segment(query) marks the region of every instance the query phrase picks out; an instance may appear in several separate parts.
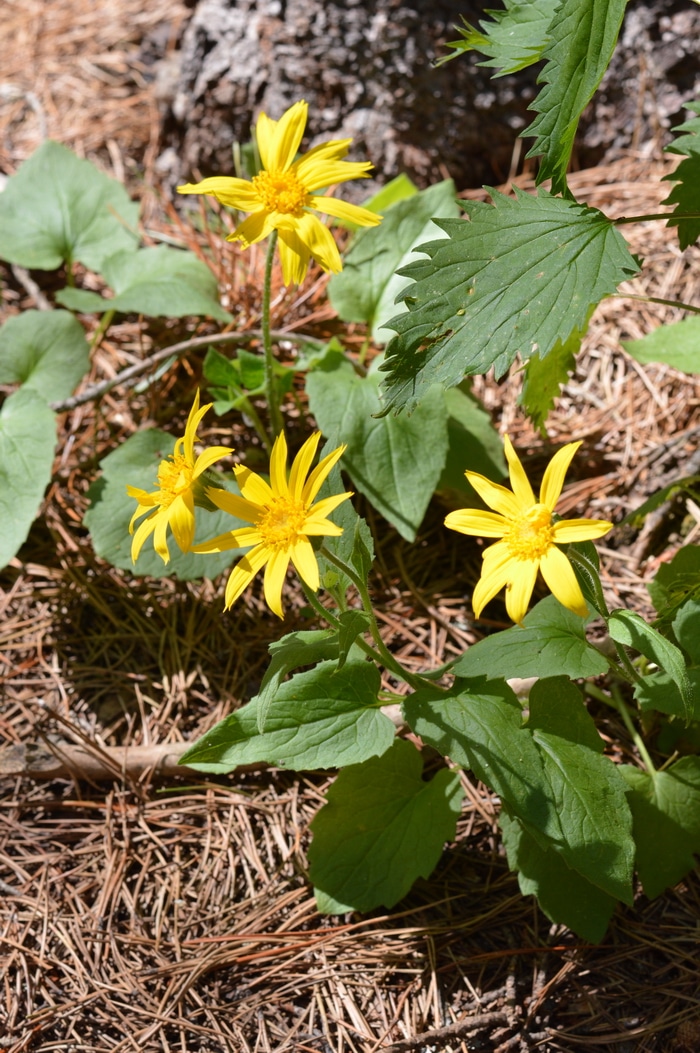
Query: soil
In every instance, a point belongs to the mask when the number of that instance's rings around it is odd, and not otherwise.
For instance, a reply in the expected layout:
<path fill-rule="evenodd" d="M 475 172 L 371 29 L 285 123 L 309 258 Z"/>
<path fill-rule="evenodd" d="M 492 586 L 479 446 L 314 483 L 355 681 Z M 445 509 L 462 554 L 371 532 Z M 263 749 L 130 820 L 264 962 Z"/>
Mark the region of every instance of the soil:
<path fill-rule="evenodd" d="M 246 772 L 219 779 L 168 775 L 146 768 L 101 780 L 0 777 L 0 1044 L 3 1053 L 162 1051 L 268 1053 L 440 1053 L 598 1050 L 619 1053 L 691 1053 L 700 1047 L 697 971 L 700 889 L 697 872 L 651 903 L 639 892 L 633 908 L 619 908 L 604 940 L 596 947 L 549 923 L 531 898 L 522 898 L 498 844 L 497 799 L 465 773 L 465 804 L 455 844 L 447 848 L 438 869 L 393 910 L 328 918 L 319 915 L 306 876 L 309 825 L 330 778 L 320 773 Z M 25 546 L 0 575 L 0 741 L 34 749 L 57 740 L 80 745 L 104 763 L 106 748 L 189 742 L 253 695 L 280 627 L 255 586 L 226 616 L 222 612 L 222 581 L 181 583 L 133 577 L 97 559 L 82 520 L 101 458 L 135 430 L 155 424 L 179 434 L 201 374 L 203 350 L 195 350 L 139 391 L 124 385 L 63 413 L 53 481 Z M 152 57 L 173 54 L 189 13 L 174 1 L 9 0 L 4 13 L 4 80 L 0 88 L 0 171 L 10 176 L 47 134 L 89 158 L 140 197 L 145 238 L 173 235 L 212 253 L 224 301 L 244 331 L 259 325 L 262 253 L 221 245 L 211 232 L 185 229 L 169 197 L 162 130 L 167 111 Z M 638 366 L 620 345 L 682 315 L 676 308 L 615 296 L 597 310 L 575 373 L 556 404 L 545 437 L 533 431 L 517 406 L 519 378 L 478 378 L 474 386 L 501 432 L 508 431 L 536 476 L 560 441 L 581 438 L 588 453 L 565 491 L 561 511 L 620 520 L 666 482 L 694 468 L 700 424 L 700 383 L 665 366 Z M 473 625 L 469 603 L 480 562 L 478 549 L 446 536 L 437 502 L 412 547 L 364 506 L 379 549 L 373 589 L 387 644 L 408 666 L 436 666 L 506 620 L 496 604 L 489 622 Z M 699 531 L 697 510 L 678 499 L 642 530 L 618 529 L 601 548 L 609 602 L 650 614 L 646 585 L 659 565 Z M 653 213 L 669 189 L 658 180 L 673 168 L 657 142 L 644 140 L 609 164 L 579 171 L 571 178 L 575 194 L 611 215 Z M 645 257 L 644 273 L 623 291 L 697 303 L 700 250 L 679 251 L 674 233 L 658 222 L 625 226 L 632 250 Z M 127 316 L 96 346 L 85 388 L 177 342 L 215 332 L 207 322 L 155 322 Z M 300 290 L 275 289 L 273 326 L 326 338 L 338 329 L 316 271 Z M 56 276 L 2 266 L 1 320 L 51 301 Z M 309 611 L 290 583 L 286 631 L 310 627 Z M 598 713 L 600 732 L 634 761 L 625 731 Z M 204 439 L 220 443 L 231 428 L 211 417 Z M 232 446 L 254 443 L 243 422 L 237 422 Z M 347 338 L 360 347 L 364 334 L 357 328 Z M 527 168 L 517 181 L 532 190 Z"/>

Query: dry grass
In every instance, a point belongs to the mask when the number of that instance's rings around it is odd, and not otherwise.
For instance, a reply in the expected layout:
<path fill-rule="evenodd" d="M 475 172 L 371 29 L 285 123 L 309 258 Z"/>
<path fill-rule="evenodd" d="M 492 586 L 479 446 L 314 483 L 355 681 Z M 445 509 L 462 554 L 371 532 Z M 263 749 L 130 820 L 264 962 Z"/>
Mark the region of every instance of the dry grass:
<path fill-rule="evenodd" d="M 696 874 L 657 901 L 619 910 L 602 945 L 588 947 L 566 930 L 550 927 L 531 900 L 523 900 L 498 848 L 495 800 L 465 776 L 467 795 L 457 842 L 434 874 L 389 914 L 320 918 L 305 877 L 308 824 L 323 797 L 325 778 L 263 771 L 222 779 L 158 781 L 147 772 L 110 783 L 5 781 L 0 788 L 0 1043 L 3 1053 L 229 1050 L 242 1053 L 515 1050 L 693 1051 L 700 1047 L 697 958 L 700 887 Z M 178 431 L 202 362 L 195 353 L 142 395 L 120 389 L 62 416 L 60 452 L 45 509 L 18 558 L 0 576 L 0 739 L 34 743 L 51 737 L 103 746 L 189 741 L 254 693 L 279 626 L 255 590 L 223 617 L 219 584 L 141 580 L 111 569 L 94 557 L 81 520 L 99 458 L 138 428 L 154 422 Z M 92 4 L 32 0 L 7 4 L 0 124 L 0 167 L 10 174 L 47 133 L 142 189 L 153 184 L 159 114 L 141 41 L 165 23 L 164 39 L 174 41 L 185 8 L 158 0 Z M 565 495 L 565 508 L 620 519 L 662 483 L 694 465 L 699 425 L 697 382 L 662 366 L 639 367 L 621 351 L 619 343 L 676 316 L 671 308 L 612 298 L 597 311 L 583 354 L 549 424 L 550 441 L 584 437 L 588 456 Z M 468 560 L 441 528 L 442 510 L 433 508 L 414 547 L 377 521 L 378 563 L 374 591 L 387 642 L 409 667 L 434 666 L 475 641 L 468 600 L 480 561 L 475 547 Z M 604 557 L 610 601 L 647 610 L 646 582 L 680 542 L 678 515 L 660 519 L 653 533 L 616 532 Z M 630 289 L 697 302 L 698 252 L 680 253 L 661 223 L 624 228 L 646 268 Z M 615 166 L 575 176 L 576 194 L 611 213 L 637 214 L 657 208 L 663 164 L 629 158 Z M 155 350 L 194 334 L 186 327 L 127 320 L 112 329 L 94 357 L 90 382 L 100 381 Z M 238 308 L 241 328 L 257 325 L 259 254 L 240 258 L 205 232 L 195 246 L 219 258 L 224 295 Z M 501 429 L 509 431 L 536 469 L 549 458 L 549 441 L 534 433 L 517 409 L 518 378 L 499 384 L 479 378 L 474 385 Z M 275 324 L 325 336 L 334 326 L 318 280 L 297 293 L 277 298 Z M 7 271 L 3 316 L 35 305 L 20 277 Z M 149 189 L 141 190 L 150 225 L 177 223 Z M 303 597 L 291 595 L 286 631 L 309 625 Z M 622 730 L 602 722 L 602 731 L 624 741 Z M 207 439 L 221 441 L 215 422 Z"/>

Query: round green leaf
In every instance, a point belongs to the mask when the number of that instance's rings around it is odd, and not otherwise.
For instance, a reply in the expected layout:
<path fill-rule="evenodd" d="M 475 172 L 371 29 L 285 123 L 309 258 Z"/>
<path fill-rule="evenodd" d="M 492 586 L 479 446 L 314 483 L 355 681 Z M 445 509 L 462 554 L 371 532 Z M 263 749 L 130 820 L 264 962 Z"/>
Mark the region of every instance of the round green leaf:
<path fill-rule="evenodd" d="M 87 371 L 89 364 L 89 347 L 82 327 L 70 313 L 65 311 L 30 311 L 9 319 L 0 330 L 0 383 L 7 384 L 19 383 L 35 391 L 47 401 L 57 401 L 68 397 Z"/>

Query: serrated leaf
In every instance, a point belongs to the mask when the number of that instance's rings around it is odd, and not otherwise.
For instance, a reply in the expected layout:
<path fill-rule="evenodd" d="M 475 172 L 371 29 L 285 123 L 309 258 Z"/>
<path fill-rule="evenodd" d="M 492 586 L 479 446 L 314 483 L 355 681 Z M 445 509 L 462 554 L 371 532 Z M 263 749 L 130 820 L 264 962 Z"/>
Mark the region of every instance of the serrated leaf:
<path fill-rule="evenodd" d="M 668 674 L 676 685 L 683 701 L 685 720 L 692 719 L 696 700 L 694 689 L 688 677 L 685 658 L 679 649 L 635 612 L 622 609 L 613 612 L 608 621 L 608 631 L 614 641 L 627 647 L 631 647 L 655 663 Z"/>
<path fill-rule="evenodd" d="M 549 353 L 543 358 L 538 351 L 532 355 L 524 365 L 523 385 L 519 401 L 535 427 L 544 433 L 547 417 L 569 376 L 574 370 L 577 355 L 590 318 L 595 308 L 591 308 L 588 319 L 583 329 L 574 329 L 565 341 L 558 340 Z"/>
<path fill-rule="evenodd" d="M 121 250 L 134 251 L 138 243 L 137 233 L 139 205 L 131 201 L 122 185 L 101 172 L 89 162 L 78 158 L 64 146 L 49 140 L 42 144 L 8 181 L 0 199 L 0 227 L 3 233 L 0 255 L 8 261 L 28 268 L 55 269 L 65 262 L 79 261 L 91 270 L 99 272 L 107 257 Z"/>
<path fill-rule="evenodd" d="M 264 730 L 269 708 L 287 674 L 293 669 L 308 665 L 313 665 L 323 660 L 337 659 L 339 655 L 339 643 L 338 634 L 332 629 L 294 632 L 269 645 L 270 662 L 261 682 L 259 693 L 256 697 L 258 730 L 261 734 Z"/>
<path fill-rule="evenodd" d="M 539 114 L 523 135 L 537 138 L 527 157 L 542 156 L 537 177 L 538 184 L 551 178 L 553 192 L 567 194 L 566 173 L 579 120 L 598 87 L 609 64 L 617 42 L 627 0 L 564 0 L 556 8 L 548 28 L 549 40 L 541 56 L 547 61 L 538 79 L 545 85 L 530 107 Z"/>
<path fill-rule="evenodd" d="M 169 542 L 171 558 L 167 566 L 155 552 L 152 541 L 146 542 L 135 565 L 131 561 L 131 537 L 128 524 L 136 508 L 136 501 L 128 496 L 125 486 L 130 485 L 150 491 L 156 488 L 157 471 L 160 461 L 172 453 L 174 440 L 172 436 L 158 429 L 148 429 L 134 434 L 100 462 L 101 476 L 89 489 L 90 506 L 83 521 L 89 529 L 96 554 L 112 564 L 137 576 L 176 577 L 181 580 L 215 577 L 234 562 L 243 549 L 205 555 L 181 552 L 173 538 Z M 245 524 L 223 511 L 210 512 L 197 508 L 195 543 L 200 543 Z M 220 486 L 232 489 L 234 484 L 222 476 Z"/>
<path fill-rule="evenodd" d="M 375 418 L 381 408 L 378 373 L 361 378 L 341 355 L 327 356 L 323 368 L 314 370 L 307 378 L 306 387 L 311 410 L 323 434 L 337 442 L 346 443 L 348 448 L 343 456 L 342 467 L 349 475 L 355 487 L 367 497 L 375 508 L 409 541 L 414 540 L 430 500 L 439 482 L 447 454 L 447 415 L 443 390 L 436 388 L 427 392 L 422 404 L 412 416 Z"/>
<path fill-rule="evenodd" d="M 9 318 L 0 330 L 0 384 L 18 383 L 40 395 L 46 402 L 62 400 L 70 395 L 89 367 L 89 348 L 83 328 L 70 313 L 63 311 L 40 311 L 28 310 L 20 315 Z"/>
<path fill-rule="evenodd" d="M 679 245 L 682 250 L 696 243 L 700 235 L 700 146 L 700 116 L 696 116 L 672 130 L 687 133 L 680 136 L 666 147 L 666 151 L 686 155 L 674 172 L 662 178 L 678 183 L 662 204 L 667 205 L 675 204 L 674 218 L 668 220 L 668 226 L 678 226 Z M 686 108 L 697 114 L 700 114 L 700 101 L 685 103 Z M 683 218 L 681 213 L 694 213 L 694 218 Z"/>
<path fill-rule="evenodd" d="M 27 537 L 32 523 L 38 512 L 46 487 L 50 481 L 56 441 L 56 422 L 54 414 L 40 395 L 31 390 L 20 389 L 5 400 L 0 411 L 0 519 L 2 526 L 0 533 L 0 568 L 4 568 L 15 555 Z"/>
<path fill-rule="evenodd" d="M 621 342 L 626 351 L 636 360 L 643 364 L 654 362 L 664 363 L 689 374 L 700 373 L 700 318 L 689 318 L 678 322 L 661 325 L 643 337 L 635 340 Z M 700 166 L 698 172 L 698 183 L 700 186 Z M 700 201 L 697 210 L 700 212 Z"/>
<path fill-rule="evenodd" d="M 399 334 L 390 343 L 382 370 L 390 374 L 385 382 L 389 408 L 414 407 L 434 382 L 449 388 L 459 383 L 465 374 L 486 373 L 491 366 L 500 377 L 518 355 L 526 362 L 535 351 L 543 360 L 559 342 L 566 342 L 575 330 L 584 330 L 592 307 L 638 270 L 638 263 L 611 222 L 598 210 L 550 195 L 541 189 L 536 197 L 517 190 L 513 199 L 492 190 L 493 203 L 463 202 L 471 220 L 438 220 L 449 238 L 421 245 L 420 249 L 429 259 L 414 262 L 401 273 L 414 281 L 402 295 L 410 310 L 386 323 Z"/>
<path fill-rule="evenodd" d="M 634 696 L 642 712 L 655 711 L 682 718 L 686 721 L 691 720 L 700 720 L 700 669 L 692 667 L 686 670 L 686 677 L 690 695 L 690 703 L 682 695 L 672 676 L 664 671 L 654 672 L 644 676 L 634 686 Z"/>
<path fill-rule="evenodd" d="M 396 312 L 397 295 L 406 288 L 406 280 L 395 272 L 416 258 L 415 246 L 428 239 L 444 236 L 432 219 L 439 217 L 457 217 L 460 211 L 453 182 L 447 180 L 417 194 L 387 210 L 381 225 L 363 229 L 355 238 L 343 261 L 343 270 L 331 278 L 328 288 L 331 303 L 343 320 L 365 322 L 369 325 L 375 342 L 384 343 L 391 338 L 391 333 L 382 327 Z"/>
<path fill-rule="evenodd" d="M 208 266 L 191 253 L 163 245 L 140 249 L 136 252 L 119 252 L 109 257 L 103 264 L 102 273 L 106 283 L 116 292 L 113 298 L 107 298 L 85 290 L 66 288 L 56 294 L 57 301 L 70 309 L 87 313 L 113 311 L 144 314 L 153 317 L 182 317 L 190 315 L 205 315 L 227 323 L 233 318 L 219 303 L 216 279 Z"/>
<path fill-rule="evenodd" d="M 456 675 L 468 678 L 484 676 L 489 679 L 519 677 L 546 677 L 564 675 L 572 679 L 603 675 L 608 669 L 608 663 L 601 653 L 589 644 L 585 637 L 584 620 L 561 605 L 555 597 L 548 596 L 537 604 L 525 617 L 522 625 L 489 636 L 470 647 L 454 665 L 453 670 Z"/>
<path fill-rule="evenodd" d="M 496 68 L 499 72 L 494 77 L 515 73 L 539 61 L 549 39 L 548 28 L 560 0 L 504 0 L 504 10 L 486 10 L 492 21 L 480 20 L 478 30 L 462 18 L 463 26 L 455 26 L 462 39 L 446 43 L 448 48 L 454 49 L 454 53 L 441 59 L 438 66 L 472 49 L 490 57 L 477 65 Z"/>
<path fill-rule="evenodd" d="M 220 722 L 195 743 L 181 758 L 181 763 L 199 770 L 223 774 L 242 764 L 263 762 L 296 770 L 324 769 L 358 763 L 381 754 L 390 748 L 395 736 L 395 726 L 379 709 L 378 694 L 381 684 L 378 668 L 368 661 L 349 661 L 339 670 L 335 661 L 327 661 L 280 684 L 267 713 L 263 732 L 259 728 L 257 698 Z"/>
<path fill-rule="evenodd" d="M 341 913 L 351 910 L 368 911 L 380 905 L 390 908 L 403 898 L 418 877 L 428 877 L 438 862 L 445 842 L 454 839 L 463 794 L 457 772 L 441 770 L 427 783 L 422 779 L 422 757 L 412 744 L 398 739 L 383 756 L 342 770 L 328 792 L 326 803 L 311 823 L 313 840 L 309 850 L 310 878 L 314 884 L 318 909 L 325 913 Z"/>
<path fill-rule="evenodd" d="M 620 765 L 621 773 L 631 788 L 629 799 L 634 825 L 634 835 L 637 847 L 636 865 L 646 895 L 650 898 L 657 897 L 666 888 L 677 884 L 695 865 L 694 854 L 700 854 L 700 757 L 684 757 L 664 771 L 649 774 L 631 766 Z"/>
<path fill-rule="evenodd" d="M 517 871 L 519 886 L 523 895 L 535 895 L 542 910 L 553 923 L 565 925 L 582 938 L 591 942 L 601 941 L 616 905 L 614 898 L 601 890 L 566 865 L 563 856 L 551 849 L 544 848 L 514 819 L 503 809 L 499 819 L 510 869 Z"/>

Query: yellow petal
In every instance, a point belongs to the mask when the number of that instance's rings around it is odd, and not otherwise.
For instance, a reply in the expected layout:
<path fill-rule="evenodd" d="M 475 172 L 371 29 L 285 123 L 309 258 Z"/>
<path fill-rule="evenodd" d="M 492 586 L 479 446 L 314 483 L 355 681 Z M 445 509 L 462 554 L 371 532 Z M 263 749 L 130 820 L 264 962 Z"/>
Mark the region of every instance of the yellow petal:
<path fill-rule="evenodd" d="M 248 501 L 259 506 L 266 506 L 273 500 L 274 494 L 268 483 L 259 475 L 246 467 L 239 465 L 234 468 L 235 478 L 242 495 Z"/>
<path fill-rule="evenodd" d="M 161 509 L 154 517 L 154 529 L 153 536 L 154 548 L 157 554 L 161 556 L 166 565 L 170 559 L 167 541 L 167 534 L 168 522 L 167 509 Z"/>
<path fill-rule="evenodd" d="M 507 434 L 504 438 L 504 449 L 508 463 L 511 486 L 520 510 L 525 511 L 536 503 L 534 494 L 525 472 Z"/>
<path fill-rule="evenodd" d="M 337 273 L 342 270 L 342 264 L 339 252 L 333 236 L 327 227 L 313 214 L 305 211 L 298 219 L 295 218 L 295 232 L 297 236 L 324 271 L 328 272 Z M 280 238 L 284 240 L 286 232 L 280 230 Z"/>
<path fill-rule="evenodd" d="M 313 517 L 305 521 L 304 528 L 304 534 L 311 537 L 324 536 L 332 536 L 336 537 L 341 536 L 343 532 L 343 528 L 337 525 L 327 518 Z"/>
<path fill-rule="evenodd" d="M 265 210 L 261 210 L 254 213 L 237 226 L 233 233 L 227 236 L 226 241 L 240 241 L 243 248 L 247 248 L 265 238 L 275 229 L 275 214 Z"/>
<path fill-rule="evenodd" d="M 563 520 L 552 524 L 553 539 L 558 543 L 566 543 L 580 541 L 591 540 L 602 537 L 612 529 L 613 525 L 610 521 L 586 519 Z"/>
<path fill-rule="evenodd" d="M 284 618 L 281 599 L 282 590 L 290 557 L 290 552 L 283 550 L 270 550 L 264 577 L 264 593 L 266 602 L 272 611 L 280 618 Z"/>
<path fill-rule="evenodd" d="M 131 554 L 132 562 L 135 563 L 138 558 L 142 547 L 144 543 L 154 530 L 156 525 L 156 517 L 158 513 L 152 513 L 147 519 L 142 522 L 136 531 L 132 539 L 131 550 Z"/>
<path fill-rule="evenodd" d="M 315 521 L 325 517 L 343 502 L 353 496 L 353 492 L 346 492 L 339 494 L 330 496 L 317 502 L 310 508 L 306 522 Z"/>
<path fill-rule="evenodd" d="M 383 217 L 369 210 L 334 197 L 315 197 L 310 198 L 308 202 L 309 207 L 326 214 L 359 226 L 375 226 L 381 223 Z"/>
<path fill-rule="evenodd" d="M 257 545 L 262 544 L 263 540 L 261 533 L 257 527 L 251 526 L 234 529 L 236 530 L 231 531 L 231 536 L 235 543 L 236 547 L 242 548 L 253 547 Z"/>
<path fill-rule="evenodd" d="M 562 551 L 553 545 L 542 558 L 540 562 L 540 568 L 545 581 L 550 590 L 563 606 L 582 617 L 587 617 L 589 612 L 571 563 Z"/>
<path fill-rule="evenodd" d="M 343 444 L 327 455 L 321 460 L 307 480 L 304 486 L 302 496 L 304 503 L 308 505 L 313 502 L 327 476 L 348 447 Z"/>
<path fill-rule="evenodd" d="M 556 452 L 545 470 L 540 490 L 540 502 L 553 511 L 559 499 L 564 484 L 565 476 L 574 455 L 581 445 L 581 440 L 566 445 Z"/>
<path fill-rule="evenodd" d="M 273 493 L 276 495 L 289 496 L 289 487 L 287 479 L 287 448 L 286 439 L 283 432 L 277 436 L 274 442 L 270 459 L 270 485 Z"/>
<path fill-rule="evenodd" d="M 294 285 L 301 285 L 306 277 L 311 256 L 307 247 L 293 230 L 279 231 L 280 235 L 278 245 L 282 270 L 283 283 L 287 286 Z"/>
<path fill-rule="evenodd" d="M 465 476 L 477 493 L 488 506 L 508 519 L 513 519 L 521 514 L 521 508 L 514 494 L 505 487 L 495 483 L 481 474 L 469 471 L 465 471 Z"/>
<path fill-rule="evenodd" d="M 475 617 L 479 618 L 484 607 L 507 583 L 509 579 L 509 569 L 513 561 L 512 557 L 505 543 L 498 542 L 485 550 L 481 577 L 477 583 L 473 594 L 472 603 Z"/>
<path fill-rule="evenodd" d="M 307 120 L 308 104 L 302 100 L 291 106 L 278 121 L 271 120 L 264 112 L 259 115 L 256 127 L 256 135 L 260 156 L 264 169 L 270 172 L 285 171 L 294 160 L 303 136 Z"/>
<path fill-rule="evenodd" d="M 312 546 L 305 537 L 300 537 L 291 548 L 290 552 L 292 561 L 301 578 L 313 591 L 318 591 L 320 583 L 317 559 Z"/>
<path fill-rule="evenodd" d="M 223 204 L 242 211 L 251 212 L 260 207 L 260 201 L 254 188 L 249 181 L 233 177 L 215 176 L 206 179 L 196 184 L 186 184 L 177 188 L 177 192 L 183 194 L 210 194 Z"/>
<path fill-rule="evenodd" d="M 295 168 L 295 173 L 301 182 L 309 192 L 344 182 L 367 177 L 374 167 L 370 162 L 349 162 L 322 157 L 320 152 L 314 155 L 310 153 L 301 158 Z"/>
<path fill-rule="evenodd" d="M 234 536 L 234 531 L 229 531 L 214 538 L 209 541 L 190 546 L 190 551 L 201 554 L 217 553 L 243 547 Z"/>
<path fill-rule="evenodd" d="M 449 513 L 444 522 L 448 528 L 468 535 L 490 537 L 503 537 L 510 528 L 509 523 L 503 516 L 496 513 L 472 509 L 461 509 Z"/>
<path fill-rule="evenodd" d="M 182 552 L 188 552 L 194 539 L 195 527 L 195 520 L 194 501 L 190 490 L 188 490 L 174 499 L 168 510 L 168 521 L 176 542 Z"/>
<path fill-rule="evenodd" d="M 306 440 L 295 457 L 291 469 L 289 479 L 289 489 L 293 498 L 298 501 L 302 500 L 303 489 L 306 478 L 313 462 L 321 435 L 317 431 Z"/>
<path fill-rule="evenodd" d="M 233 452 L 233 448 L 219 446 L 215 446 L 205 449 L 197 458 L 194 465 L 193 478 L 197 478 L 217 461 Z"/>
<path fill-rule="evenodd" d="M 511 620 L 517 624 L 521 624 L 528 608 L 537 577 L 538 559 L 521 559 L 511 561 L 509 572 L 509 580 L 506 590 L 506 609 Z"/>
<path fill-rule="evenodd" d="M 265 563 L 267 559 L 268 551 L 267 546 L 261 545 L 257 548 L 252 550 L 243 557 L 232 571 L 227 582 L 225 594 L 225 608 L 229 609 L 242 593 Z"/>
<path fill-rule="evenodd" d="M 217 507 L 238 519 L 252 523 L 256 523 L 264 511 L 259 505 L 220 488 L 206 488 L 206 495 Z"/>

